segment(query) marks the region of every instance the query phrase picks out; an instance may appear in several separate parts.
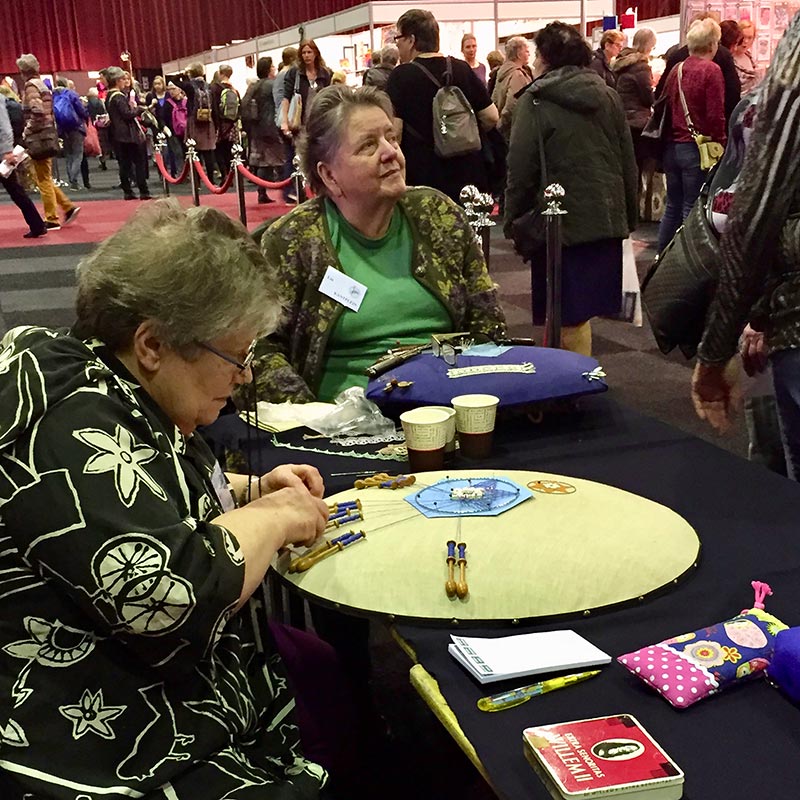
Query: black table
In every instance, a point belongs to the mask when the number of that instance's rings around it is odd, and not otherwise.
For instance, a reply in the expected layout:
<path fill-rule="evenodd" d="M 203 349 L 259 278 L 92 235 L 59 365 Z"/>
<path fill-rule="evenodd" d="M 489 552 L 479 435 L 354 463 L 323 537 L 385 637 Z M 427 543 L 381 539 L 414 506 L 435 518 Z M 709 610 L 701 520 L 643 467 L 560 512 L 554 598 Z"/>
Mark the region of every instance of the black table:
<path fill-rule="evenodd" d="M 565 474 L 610 484 L 669 506 L 687 519 L 700 536 L 703 550 L 698 570 L 670 592 L 645 603 L 594 617 L 530 626 L 512 632 L 571 627 L 613 656 L 725 619 L 752 605 L 751 579 L 765 580 L 776 594 L 766 600 L 766 608 L 789 625 L 800 625 L 800 486 L 671 427 L 626 410 L 606 396 L 587 399 L 576 414 L 551 417 L 537 427 L 522 421 L 500 425 L 494 457 L 483 464 L 489 468 L 525 468 Z M 550 797 L 523 757 L 521 734 L 524 727 L 623 712 L 635 715 L 686 773 L 684 797 L 689 800 L 741 800 L 758 796 L 778 799 L 794 797 L 800 778 L 800 710 L 762 679 L 743 684 L 680 712 L 614 662 L 592 681 L 531 700 L 520 707 L 489 715 L 476 710 L 477 698 L 521 682 L 480 687 L 446 653 L 451 631 L 401 625 L 398 632 L 413 645 L 420 663 L 432 674 L 501 796 L 529 800 Z M 391 471 L 392 462 L 363 461 L 265 446 L 268 436 L 249 440 L 250 451 L 258 451 L 265 469 L 291 460 L 312 462 L 325 474 L 362 468 Z M 248 447 L 245 425 L 236 419 L 223 419 L 215 425 L 214 435 L 230 447 Z M 352 477 L 326 480 L 330 492 L 352 485 Z M 465 635 L 505 635 L 512 630 L 460 630 Z"/>

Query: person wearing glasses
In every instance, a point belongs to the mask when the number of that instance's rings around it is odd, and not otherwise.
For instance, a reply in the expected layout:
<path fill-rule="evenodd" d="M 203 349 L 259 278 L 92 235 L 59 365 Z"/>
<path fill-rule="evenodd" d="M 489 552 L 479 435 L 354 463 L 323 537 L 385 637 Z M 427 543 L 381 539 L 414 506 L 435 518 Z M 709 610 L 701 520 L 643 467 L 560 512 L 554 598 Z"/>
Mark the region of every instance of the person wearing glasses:
<path fill-rule="evenodd" d="M 262 787 L 260 798 L 312 800 L 323 796 L 328 776 L 320 762 L 300 755 L 300 741 L 350 740 L 329 714 L 305 705 L 297 664 L 329 675 L 331 648 L 305 633 L 267 623 L 262 581 L 276 551 L 290 544 L 311 544 L 323 532 L 328 514 L 321 475 L 312 466 L 284 465 L 262 476 L 225 476 L 196 428 L 214 420 L 235 386 L 250 383 L 254 340 L 275 326 L 280 307 L 265 260 L 243 226 L 211 207 L 182 209 L 173 201 L 158 201 L 143 210 L 81 262 L 78 269 L 77 321 L 70 332 L 31 327 L 13 329 L 3 338 L 0 355 L 0 681 L 5 689 L 0 796 L 64 797 L 101 787 L 119 797 L 162 796 L 217 800 L 238 787 Z M 336 767 L 330 747 L 317 760 Z M 287 675 L 298 696 L 287 689 Z"/>
<path fill-rule="evenodd" d="M 440 192 L 426 187 L 406 187 L 405 160 L 395 132 L 391 102 L 384 92 L 373 87 L 334 86 L 321 90 L 308 112 L 305 131 L 297 145 L 303 171 L 316 197 L 270 224 L 261 234 L 261 246 L 268 262 L 276 268 L 279 287 L 287 302 L 287 311 L 274 334 L 260 342 L 257 352 L 256 399 L 274 402 L 332 401 L 344 388 L 367 385 L 365 370 L 392 346 L 425 344 L 433 333 L 460 331 L 492 334 L 506 325 L 481 249 L 462 209 Z"/>

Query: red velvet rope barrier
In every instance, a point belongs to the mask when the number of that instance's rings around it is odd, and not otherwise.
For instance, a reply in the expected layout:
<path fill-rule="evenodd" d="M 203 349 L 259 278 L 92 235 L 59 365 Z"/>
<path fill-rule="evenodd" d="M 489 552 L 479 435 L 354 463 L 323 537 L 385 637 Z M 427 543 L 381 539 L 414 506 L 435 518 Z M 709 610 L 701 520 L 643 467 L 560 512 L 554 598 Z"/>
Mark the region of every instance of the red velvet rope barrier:
<path fill-rule="evenodd" d="M 206 187 L 210 191 L 214 194 L 224 194 L 230 187 L 232 183 L 234 174 L 234 170 L 229 170 L 225 180 L 221 186 L 217 187 L 210 181 L 201 164 L 199 161 L 195 161 L 194 165 L 199 176 Z"/>
<path fill-rule="evenodd" d="M 183 168 L 179 176 L 174 178 L 165 170 L 162 153 L 156 152 L 154 155 L 154 159 L 159 171 L 164 179 L 171 184 L 179 184 L 183 182 L 188 175 L 189 165 L 188 161 L 184 161 Z"/>
<path fill-rule="evenodd" d="M 290 184 L 293 180 L 291 177 L 279 182 L 271 182 L 261 179 L 251 172 L 241 163 L 238 167 L 240 173 L 251 182 L 261 187 L 268 189 L 280 189 L 285 187 Z"/>

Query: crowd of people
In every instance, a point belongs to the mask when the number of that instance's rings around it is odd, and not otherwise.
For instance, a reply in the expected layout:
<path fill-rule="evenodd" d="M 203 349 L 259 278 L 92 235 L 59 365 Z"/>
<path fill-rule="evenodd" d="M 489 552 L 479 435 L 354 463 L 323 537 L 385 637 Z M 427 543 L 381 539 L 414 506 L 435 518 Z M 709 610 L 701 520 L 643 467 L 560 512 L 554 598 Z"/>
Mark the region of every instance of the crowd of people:
<path fill-rule="evenodd" d="M 69 332 L 30 327 L 9 331 L 0 344 L 0 571 L 14 587 L 0 595 L 0 674 L 5 689 L 0 795 L 74 800 L 75 792 L 185 798 L 359 798 L 370 729 L 345 648 L 365 648 L 363 628 L 335 647 L 266 619 L 263 580 L 274 555 L 290 545 L 312 545 L 324 531 L 329 514 L 322 476 L 309 465 L 287 465 L 265 474 L 223 472 L 198 429 L 213 422 L 227 402 L 334 400 L 345 388 L 366 384 L 364 369 L 391 346 L 421 344 L 434 333 L 504 336 L 505 318 L 483 252 L 458 201 L 465 183 L 489 189 L 500 157 L 506 235 L 542 203 L 542 189 L 551 182 L 564 186 L 562 348 L 591 353 L 591 318 L 620 310 L 623 242 L 637 225 L 640 177 L 653 153 L 642 143 L 657 97 L 666 97 L 668 128 L 662 152 L 668 198 L 658 246 L 666 246 L 706 180 L 691 128 L 726 144 L 726 124 L 750 77 L 759 78 L 748 51 L 752 26 L 723 27 L 704 16 L 689 27 L 686 46 L 669 53 L 658 83 L 649 64 L 657 37 L 644 27 L 627 43 L 618 30 L 604 33 L 595 52 L 572 24 L 550 22 L 530 40 L 515 36 L 481 62 L 472 33 L 463 35 L 461 60 L 441 53 L 438 23 L 429 11 L 413 9 L 400 16 L 393 41 L 377 52 L 358 89 L 339 83 L 312 39 L 256 63 L 256 78 L 240 96 L 224 63 L 209 83 L 200 62 L 172 81 L 157 77 L 145 96 L 125 70 L 108 66 L 85 104 L 64 80 L 48 87 L 32 54 L 18 60 L 23 83 L 19 102 L 0 92 L 0 154 L 11 165 L 16 142 L 27 148 L 45 211 L 43 220 L 13 171 L 1 180 L 36 237 L 73 221 L 80 210 L 52 180 L 52 160 L 62 139 L 70 181 L 80 179 L 88 125 L 107 132 L 99 154 L 117 159 L 124 198 L 148 200 L 148 127 L 167 137 L 166 167 L 176 174 L 191 136 L 210 180 L 225 180 L 242 125 L 250 168 L 265 180 L 285 178 L 297 153 L 312 198 L 250 235 L 242 225 L 210 207 L 183 209 L 174 200 L 152 202 L 79 263 L 76 323 Z M 697 412 L 724 428 L 735 403 L 727 366 L 746 323 L 752 326 L 750 365 L 772 364 L 790 476 L 800 477 L 800 392 L 797 385 L 800 186 L 800 14 L 788 28 L 765 80 L 747 98 L 747 136 L 735 133 L 740 176 L 722 241 L 723 265 L 692 386 Z M 545 292 L 545 245 L 540 239 L 530 248 L 533 322 L 541 322 Z M 319 288 L 332 269 L 349 289 L 368 288 L 356 314 Z M 455 129 L 433 121 L 448 101 L 461 120 Z M 55 106 L 71 107 L 77 124 L 60 131 Z M 320 673 L 337 692 L 319 692 Z"/>

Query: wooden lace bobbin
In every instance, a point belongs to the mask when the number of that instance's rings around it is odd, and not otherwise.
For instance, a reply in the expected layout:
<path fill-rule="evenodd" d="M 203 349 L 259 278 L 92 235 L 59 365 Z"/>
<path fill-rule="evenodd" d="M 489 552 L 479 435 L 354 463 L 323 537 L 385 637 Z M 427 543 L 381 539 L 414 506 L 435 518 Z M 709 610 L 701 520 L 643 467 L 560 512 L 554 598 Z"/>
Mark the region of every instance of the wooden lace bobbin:
<path fill-rule="evenodd" d="M 455 556 L 455 551 L 456 543 L 453 539 L 447 542 L 448 553 L 446 561 L 448 568 L 448 578 L 445 584 L 445 587 L 447 596 L 451 598 L 456 596 L 456 585 L 454 573 L 456 557 Z"/>
<path fill-rule="evenodd" d="M 467 563 L 465 554 L 466 550 L 466 544 L 462 542 L 457 545 L 458 549 L 458 558 L 457 562 L 459 566 L 460 573 L 459 580 L 456 584 L 456 594 L 460 599 L 464 599 L 468 594 L 469 590 L 467 585 L 465 572 Z"/>

